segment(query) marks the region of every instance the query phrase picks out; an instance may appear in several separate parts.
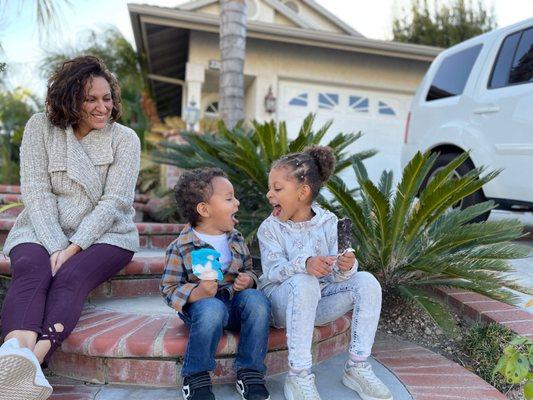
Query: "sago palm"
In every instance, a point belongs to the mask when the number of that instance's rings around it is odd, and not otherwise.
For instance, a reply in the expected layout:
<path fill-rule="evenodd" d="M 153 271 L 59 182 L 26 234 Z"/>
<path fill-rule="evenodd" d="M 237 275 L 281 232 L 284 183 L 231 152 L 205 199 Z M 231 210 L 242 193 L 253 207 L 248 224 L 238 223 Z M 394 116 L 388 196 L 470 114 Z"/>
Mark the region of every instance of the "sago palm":
<path fill-rule="evenodd" d="M 386 294 L 395 292 L 413 301 L 432 316 L 439 325 L 450 332 L 454 327 L 447 309 L 432 296 L 431 288 L 437 286 L 449 286 L 474 291 L 505 302 L 513 302 L 514 296 L 506 288 L 528 291 L 519 287 L 504 274 L 511 269 L 507 260 L 525 257 L 528 253 L 528 248 L 508 242 L 522 236 L 523 225 L 516 219 L 470 223 L 472 219 L 494 208 L 495 204 L 491 200 L 461 210 L 452 208 L 458 201 L 474 192 L 496 176 L 498 172 L 485 173 L 483 168 L 476 168 L 462 177 L 452 178 L 453 171 L 469 158 L 467 153 L 460 155 L 444 168 L 422 189 L 422 184 L 436 159 L 437 154 L 417 153 L 404 169 L 402 179 L 393 191 L 392 172 L 384 172 L 378 185 L 370 181 L 362 163 L 354 159 L 353 165 L 360 188 L 360 201 L 353 198 L 342 181 L 335 177 L 328 183 L 328 188 L 333 194 L 347 217 L 351 219 L 356 255 L 362 268 L 375 274 L 380 281 Z"/>
<path fill-rule="evenodd" d="M 351 155 L 346 151 L 348 146 L 355 142 L 362 134 L 340 133 L 327 143 L 321 143 L 331 125 L 331 121 L 315 131 L 313 129 L 314 115 L 309 115 L 303 122 L 297 136 L 293 140 L 289 139 L 285 123 L 281 122 L 277 125 L 272 121 L 261 124 L 253 121 L 253 129 L 245 129 L 242 124 L 229 131 L 221 122 L 218 134 L 198 134 L 185 132 L 181 134 L 186 143 L 180 144 L 169 142 L 161 142 L 158 150 L 154 152 L 153 157 L 156 162 L 172 165 L 186 169 L 209 166 L 218 167 L 225 171 L 233 184 L 237 195 L 241 203 L 238 216 L 240 223 L 239 228 L 250 241 L 262 220 L 272 211 L 265 196 L 268 190 L 268 172 L 273 161 L 286 154 L 303 150 L 307 145 L 322 144 L 332 147 L 338 160 L 334 173 L 336 174 L 350 166 L 352 157 L 364 159 L 374 155 L 375 151 L 370 150 Z"/>

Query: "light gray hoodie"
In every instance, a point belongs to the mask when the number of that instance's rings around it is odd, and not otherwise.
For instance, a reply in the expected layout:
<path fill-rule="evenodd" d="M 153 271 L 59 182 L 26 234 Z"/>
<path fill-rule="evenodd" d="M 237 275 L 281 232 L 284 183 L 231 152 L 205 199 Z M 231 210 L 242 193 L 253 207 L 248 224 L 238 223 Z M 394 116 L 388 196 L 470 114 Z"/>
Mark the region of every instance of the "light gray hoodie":
<path fill-rule="evenodd" d="M 320 207 L 317 203 L 313 203 L 312 208 L 315 215 L 311 220 L 302 222 L 287 221 L 283 222 L 271 214 L 261 225 L 258 231 L 258 237 L 261 255 L 261 261 L 263 274 L 260 278 L 260 287 L 268 297 L 274 288 L 295 274 L 307 273 L 305 265 L 307 258 L 314 256 L 336 256 L 338 252 L 337 225 L 338 218 L 331 212 Z M 334 267 L 333 272 L 324 277 L 320 278 L 321 286 L 329 282 L 338 282 L 350 278 L 357 270 L 357 261 L 351 270 L 343 272 Z"/>

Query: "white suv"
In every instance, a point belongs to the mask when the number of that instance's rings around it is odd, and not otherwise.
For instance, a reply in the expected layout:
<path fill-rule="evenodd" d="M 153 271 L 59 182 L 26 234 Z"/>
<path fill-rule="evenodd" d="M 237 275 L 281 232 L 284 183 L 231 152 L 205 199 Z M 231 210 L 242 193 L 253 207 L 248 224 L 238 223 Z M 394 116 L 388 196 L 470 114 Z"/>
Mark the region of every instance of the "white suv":
<path fill-rule="evenodd" d="M 470 160 L 457 169 L 456 173 L 462 175 L 475 166 L 486 166 L 488 170 L 502 169 L 500 175 L 463 201 L 462 207 L 488 199 L 494 199 L 502 209 L 533 209 L 533 17 L 514 25 L 489 32 L 454 46 L 442 52 L 433 62 L 416 92 L 407 121 L 402 152 L 402 166 L 406 165 L 417 151 L 430 151 L 440 153 L 431 174 L 444 166 L 459 153 L 470 150 Z"/>

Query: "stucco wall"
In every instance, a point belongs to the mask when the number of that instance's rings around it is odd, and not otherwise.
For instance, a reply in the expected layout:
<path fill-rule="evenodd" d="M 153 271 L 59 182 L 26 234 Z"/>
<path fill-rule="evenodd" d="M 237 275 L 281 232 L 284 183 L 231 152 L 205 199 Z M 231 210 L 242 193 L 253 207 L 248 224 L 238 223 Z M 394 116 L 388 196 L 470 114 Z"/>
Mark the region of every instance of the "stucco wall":
<path fill-rule="evenodd" d="M 248 92 L 246 97 L 247 116 L 262 119 L 271 117 L 262 111 L 262 99 L 266 94 L 269 85 L 273 86 L 275 96 L 278 79 L 291 79 L 305 82 L 334 85 L 344 87 L 380 89 L 405 94 L 413 94 L 429 66 L 428 62 L 410 60 L 336 50 L 254 39 L 248 39 L 245 67 L 245 74 L 256 77 L 254 84 L 248 87 L 256 92 L 255 102 L 251 102 Z M 189 62 L 204 65 L 206 70 L 210 59 L 219 59 L 218 35 L 202 32 L 191 32 L 190 43 Z"/>

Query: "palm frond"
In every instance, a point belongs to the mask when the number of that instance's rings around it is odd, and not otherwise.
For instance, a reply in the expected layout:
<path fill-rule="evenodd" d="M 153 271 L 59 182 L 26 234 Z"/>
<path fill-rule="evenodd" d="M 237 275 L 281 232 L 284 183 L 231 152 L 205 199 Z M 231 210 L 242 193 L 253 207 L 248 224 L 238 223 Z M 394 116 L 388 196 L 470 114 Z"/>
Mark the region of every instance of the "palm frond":
<path fill-rule="evenodd" d="M 417 287 L 400 285 L 398 288 L 401 295 L 408 300 L 412 302 L 428 314 L 439 327 L 450 336 L 455 336 L 457 333 L 457 328 L 448 308 L 441 303 L 435 298 L 424 292 Z"/>

